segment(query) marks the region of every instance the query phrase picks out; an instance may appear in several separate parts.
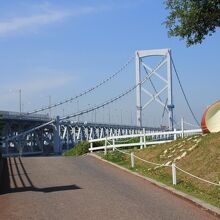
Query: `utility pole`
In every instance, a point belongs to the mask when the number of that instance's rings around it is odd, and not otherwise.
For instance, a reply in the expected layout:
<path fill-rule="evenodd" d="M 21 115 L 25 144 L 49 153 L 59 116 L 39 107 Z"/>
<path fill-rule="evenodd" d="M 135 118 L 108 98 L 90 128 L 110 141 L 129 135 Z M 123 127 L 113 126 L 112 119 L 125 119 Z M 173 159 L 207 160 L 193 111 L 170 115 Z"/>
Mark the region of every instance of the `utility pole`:
<path fill-rule="evenodd" d="M 95 111 L 91 111 L 91 121 L 93 124 L 93 120 L 94 116 L 93 118 L 94 112 Z"/>
<path fill-rule="evenodd" d="M 22 110 L 21 97 L 21 89 L 19 89 L 19 111 L 21 115 Z"/>
<path fill-rule="evenodd" d="M 116 122 L 114 123 L 118 124 L 119 123 L 118 120 L 117 109 L 115 109 L 115 120 Z"/>
<path fill-rule="evenodd" d="M 49 116 L 50 118 L 52 113 L 51 112 L 51 95 L 49 95 Z"/>
<path fill-rule="evenodd" d="M 109 110 L 108 114 L 109 113 L 108 117 L 109 115 L 109 125 L 111 120 L 110 115 L 110 107 L 108 110 Z"/>
<path fill-rule="evenodd" d="M 103 106 L 102 117 L 102 123 L 104 123 L 104 117 L 105 119 L 104 114 L 104 108 Z"/>
<path fill-rule="evenodd" d="M 91 113 L 89 111 L 88 114 L 88 120 L 87 118 L 88 122 L 90 121 L 91 123 L 91 119 L 90 116 L 91 118 Z M 88 104 L 88 109 L 90 109 L 90 104 Z"/>
<path fill-rule="evenodd" d="M 121 126 L 122 124 L 122 109 L 121 111 Z"/>
<path fill-rule="evenodd" d="M 79 112 L 79 100 L 77 100 L 77 112 Z M 79 122 L 79 114 L 77 117 L 77 122 Z"/>

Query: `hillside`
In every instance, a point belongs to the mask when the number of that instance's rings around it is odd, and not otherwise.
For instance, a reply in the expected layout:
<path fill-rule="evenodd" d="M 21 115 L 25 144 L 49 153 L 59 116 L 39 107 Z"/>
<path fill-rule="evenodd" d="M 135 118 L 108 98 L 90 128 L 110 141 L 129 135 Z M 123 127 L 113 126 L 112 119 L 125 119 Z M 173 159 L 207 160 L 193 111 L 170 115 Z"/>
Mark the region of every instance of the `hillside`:
<path fill-rule="evenodd" d="M 146 160 L 162 164 L 171 165 L 171 163 L 175 161 L 176 165 L 182 169 L 197 176 L 216 183 L 220 183 L 220 133 L 213 134 L 192 136 L 165 144 L 148 147 L 142 150 L 138 149 L 133 150 L 135 155 Z M 220 187 L 209 184 L 196 179 L 185 174 L 178 170 L 177 171 L 177 184 L 176 188 L 208 202 L 220 208 Z M 162 182 L 168 185 L 172 186 L 171 167 L 162 167 L 149 165 L 135 158 L 135 168 L 132 170 Z M 131 169 L 130 164 L 130 157 L 117 151 L 113 152 L 109 152 L 106 156 L 101 154 L 104 158 Z M 130 152 L 132 150 L 125 150 Z"/>

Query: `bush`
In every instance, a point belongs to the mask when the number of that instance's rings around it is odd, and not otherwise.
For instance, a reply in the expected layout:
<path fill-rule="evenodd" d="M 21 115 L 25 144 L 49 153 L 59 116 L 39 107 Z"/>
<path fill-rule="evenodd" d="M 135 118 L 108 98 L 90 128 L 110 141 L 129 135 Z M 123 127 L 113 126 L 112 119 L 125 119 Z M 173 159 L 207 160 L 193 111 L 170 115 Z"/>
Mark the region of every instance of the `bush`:
<path fill-rule="evenodd" d="M 78 143 L 75 147 L 69 150 L 64 153 L 64 156 L 78 156 L 83 155 L 89 152 L 89 149 L 90 145 L 88 141 L 83 141 L 79 143 Z M 93 146 L 95 147 L 99 146 L 103 146 L 104 144 L 104 142 L 95 142 Z"/>
<path fill-rule="evenodd" d="M 89 142 L 85 141 L 82 141 L 73 148 L 69 150 L 64 153 L 64 156 L 78 156 L 83 155 L 89 152 Z"/>

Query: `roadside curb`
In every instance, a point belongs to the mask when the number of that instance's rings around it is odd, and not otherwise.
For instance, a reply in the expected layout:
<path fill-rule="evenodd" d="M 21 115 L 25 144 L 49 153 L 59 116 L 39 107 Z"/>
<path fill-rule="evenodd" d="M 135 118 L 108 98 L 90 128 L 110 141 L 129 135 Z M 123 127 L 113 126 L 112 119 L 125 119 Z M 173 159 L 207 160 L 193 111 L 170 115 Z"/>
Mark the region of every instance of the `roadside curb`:
<path fill-rule="evenodd" d="M 90 153 L 86 155 L 88 155 L 96 158 L 102 161 L 120 169 L 126 172 L 136 176 L 145 180 L 156 186 L 169 192 L 177 196 L 190 202 L 204 210 L 210 213 L 215 216 L 220 217 L 220 209 L 212 205 L 198 199 L 183 192 L 177 190 L 164 184 L 152 179 L 148 177 L 143 176 L 135 172 L 133 172 L 127 169 L 112 162 L 108 161 L 93 153 Z"/>

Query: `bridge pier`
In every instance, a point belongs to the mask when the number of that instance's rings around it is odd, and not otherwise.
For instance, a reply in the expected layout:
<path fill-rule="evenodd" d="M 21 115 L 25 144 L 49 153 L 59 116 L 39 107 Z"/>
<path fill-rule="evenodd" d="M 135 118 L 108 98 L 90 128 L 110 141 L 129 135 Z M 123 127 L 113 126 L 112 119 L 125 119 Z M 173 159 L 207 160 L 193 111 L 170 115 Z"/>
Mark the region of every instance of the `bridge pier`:
<path fill-rule="evenodd" d="M 167 114 L 168 118 L 168 124 L 169 130 L 173 130 L 173 113 L 174 107 L 173 100 L 172 77 L 172 70 L 171 53 L 171 49 L 161 49 L 157 50 L 142 50 L 136 51 L 135 55 L 136 61 L 136 86 L 137 84 L 136 91 L 136 110 L 137 126 L 142 128 L 142 111 L 150 106 L 152 102 L 156 102 L 161 105 L 161 106 Z M 158 65 L 153 68 L 143 62 L 143 58 L 153 57 L 151 56 L 158 56 L 163 57 L 163 61 L 161 61 Z M 156 80 L 162 82 L 163 86 L 158 90 L 156 88 L 152 80 L 152 76 L 156 76 Z M 163 66 L 166 67 L 166 76 L 164 76 L 158 72 Z M 149 86 L 143 84 L 143 80 L 149 79 L 153 88 L 149 88 Z M 148 77 L 149 78 L 143 78 L 141 73 L 143 68 Z M 149 99 L 144 103 L 142 103 L 142 96 L 145 95 Z M 162 93 L 165 93 L 166 90 L 166 97 L 162 97 Z"/>
<path fill-rule="evenodd" d="M 61 153 L 61 147 L 60 132 L 60 120 L 59 116 L 57 116 L 55 121 L 55 125 L 53 129 L 54 129 L 54 153 L 58 154 Z"/>

